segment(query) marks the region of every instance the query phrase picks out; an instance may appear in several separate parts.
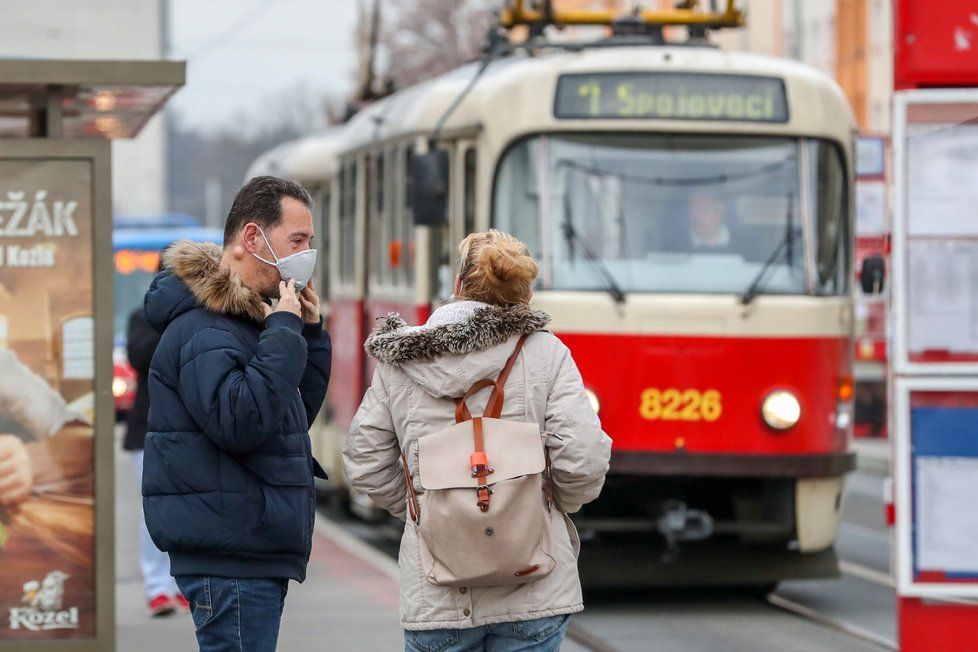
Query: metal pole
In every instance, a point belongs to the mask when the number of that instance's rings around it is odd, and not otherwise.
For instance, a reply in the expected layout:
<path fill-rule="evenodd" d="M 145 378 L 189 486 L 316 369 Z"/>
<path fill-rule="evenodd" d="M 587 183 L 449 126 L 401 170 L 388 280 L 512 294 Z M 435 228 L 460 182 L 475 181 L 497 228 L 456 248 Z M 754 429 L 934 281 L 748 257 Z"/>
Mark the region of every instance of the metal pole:
<path fill-rule="evenodd" d="M 45 103 L 46 102 L 42 128 L 43 132 L 41 135 L 48 138 L 63 138 L 63 114 L 62 109 L 63 87 L 60 85 L 49 85 L 46 89 Z"/>

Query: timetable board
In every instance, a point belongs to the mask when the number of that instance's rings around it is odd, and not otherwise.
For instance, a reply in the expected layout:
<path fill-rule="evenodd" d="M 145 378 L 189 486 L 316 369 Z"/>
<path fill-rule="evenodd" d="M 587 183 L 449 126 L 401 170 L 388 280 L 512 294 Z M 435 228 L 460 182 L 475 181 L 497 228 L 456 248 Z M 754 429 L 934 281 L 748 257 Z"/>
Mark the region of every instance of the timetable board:
<path fill-rule="evenodd" d="M 958 596 L 978 597 L 978 510 L 974 509 L 974 489 L 978 484 L 978 379 L 961 380 L 952 378 L 898 378 L 895 382 L 895 415 L 899 434 L 895 440 L 895 483 L 897 512 L 906 516 L 897 520 L 897 580 L 900 595 L 922 597 Z"/>
<path fill-rule="evenodd" d="M 893 365 L 897 373 L 933 373 L 978 374 L 978 167 L 973 160 L 978 148 L 978 92 L 971 90 L 930 90 L 902 92 L 895 97 L 894 161 L 893 282 L 892 312 L 894 319 Z"/>

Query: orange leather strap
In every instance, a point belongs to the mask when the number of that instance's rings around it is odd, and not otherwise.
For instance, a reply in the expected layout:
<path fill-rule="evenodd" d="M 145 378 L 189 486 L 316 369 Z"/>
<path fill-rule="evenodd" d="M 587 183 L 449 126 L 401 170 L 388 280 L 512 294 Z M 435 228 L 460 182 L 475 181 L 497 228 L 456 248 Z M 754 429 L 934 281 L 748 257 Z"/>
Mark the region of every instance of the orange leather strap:
<path fill-rule="evenodd" d="M 483 416 L 494 418 L 499 418 L 504 400 L 504 386 L 519 354 L 528 336 L 523 334 L 519 340 L 513 352 L 508 359 L 496 380 L 484 379 L 477 382 L 461 397 L 456 399 L 456 424 L 471 419 L 471 414 L 466 404 L 467 399 L 476 393 L 489 387 L 495 387 L 489 399 Z"/>
<path fill-rule="evenodd" d="M 466 404 L 467 399 L 476 393 L 486 388 L 495 386 L 495 381 L 488 379 L 484 379 L 473 385 L 462 397 L 455 399 L 456 403 L 456 423 L 460 423 L 471 419 L 471 414 Z"/>
<path fill-rule="evenodd" d="M 548 510 L 549 512 L 554 504 L 553 487 L 553 471 L 549 451 L 544 444 L 546 470 L 544 480 L 544 491 Z"/>
<path fill-rule="evenodd" d="M 519 339 L 513 352 L 508 359 L 503 369 L 495 382 L 495 388 L 493 393 L 490 397 L 486 407 L 485 416 L 496 419 L 500 418 L 502 408 L 505 398 L 504 391 L 504 387 L 510 373 L 526 340 L 529 335 L 523 335 Z"/>
<path fill-rule="evenodd" d="M 483 429 L 483 417 L 472 418 L 473 424 L 474 442 L 475 454 L 469 458 L 471 462 L 473 458 L 481 457 L 487 461 L 484 463 L 478 463 L 472 466 L 472 474 L 477 480 L 477 505 L 481 511 L 485 512 L 489 510 L 490 502 L 491 490 L 488 485 L 488 477 L 494 470 L 488 465 L 488 461 L 485 455 L 485 451 Z"/>
<path fill-rule="evenodd" d="M 485 449 L 482 417 L 473 418 L 466 404 L 467 399 L 476 393 L 489 387 L 493 387 L 493 391 L 489 399 L 483 416 L 496 419 L 500 417 L 505 396 L 503 388 L 523 346 L 528 336 L 524 335 L 519 338 L 516 346 L 496 380 L 486 379 L 477 382 L 461 397 L 456 399 L 456 423 L 473 420 L 474 451 L 469 460 L 473 478 L 477 478 L 477 505 L 481 511 L 485 512 L 489 509 L 492 492 L 488 484 L 488 477 L 495 471 L 489 464 Z M 414 509 L 417 509 L 417 499 L 413 497 Z M 409 489 L 409 495 L 413 495 L 413 484 Z M 407 463 L 405 459 L 405 471 L 407 476 Z"/>
<path fill-rule="evenodd" d="M 406 486 L 409 501 L 408 505 L 410 518 L 417 525 L 420 521 L 420 509 L 416 491 L 413 485 L 413 479 L 410 473 L 407 458 L 401 450 L 401 458 L 403 467 Z"/>

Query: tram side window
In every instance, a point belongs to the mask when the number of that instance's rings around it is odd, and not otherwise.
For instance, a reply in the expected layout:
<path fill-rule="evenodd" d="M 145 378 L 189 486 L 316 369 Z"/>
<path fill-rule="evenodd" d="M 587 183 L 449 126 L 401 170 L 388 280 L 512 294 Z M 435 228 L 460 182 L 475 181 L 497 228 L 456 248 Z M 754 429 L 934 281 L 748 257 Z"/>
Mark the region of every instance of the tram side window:
<path fill-rule="evenodd" d="M 385 175 L 384 158 L 383 154 L 378 154 L 370 158 L 369 175 L 370 201 L 370 216 L 368 242 L 370 276 L 373 284 L 381 286 L 389 286 L 391 282 L 391 276 L 386 251 L 389 238 L 390 226 L 384 212 L 385 205 L 384 196 Z"/>
<path fill-rule="evenodd" d="M 466 235 L 475 232 L 476 200 L 477 166 L 477 152 L 473 147 L 466 150 L 464 158 L 464 190 L 463 194 L 464 230 Z"/>
<path fill-rule="evenodd" d="M 816 218 L 815 251 L 817 293 L 822 294 L 846 294 L 849 289 L 849 242 L 848 195 L 844 165 L 837 148 L 826 141 L 806 141 L 809 148 L 812 174 L 816 177 L 810 180 L 816 204 L 815 214 Z"/>
<path fill-rule="evenodd" d="M 413 213 L 411 206 L 411 197 L 413 185 L 413 181 L 411 173 L 413 156 L 413 147 L 407 146 L 404 150 L 402 159 L 403 167 L 403 178 L 400 216 L 402 233 L 404 234 L 401 247 L 401 254 L 404 277 L 405 287 L 413 287 L 414 281 L 415 251 L 415 231 Z"/>
<path fill-rule="evenodd" d="M 322 191 L 318 207 L 320 216 L 317 228 L 320 235 L 321 242 L 319 247 L 322 252 L 329 252 L 330 227 L 332 204 L 332 193 L 330 187 L 331 180 Z M 323 300 L 328 300 L 330 291 L 330 268 L 325 257 L 320 255 L 318 262 L 321 270 L 317 279 L 323 279 L 316 281 L 316 287 Z"/>
<path fill-rule="evenodd" d="M 343 165 L 340 177 L 339 243 L 340 247 L 339 256 L 339 281 L 345 285 L 354 284 L 356 275 L 355 266 L 356 239 L 355 235 L 356 195 L 357 178 L 355 161 L 350 161 Z"/>
<path fill-rule="evenodd" d="M 498 171 L 494 195 L 493 222 L 494 228 L 507 232 L 524 242 L 538 261 L 542 260 L 540 225 L 540 195 L 537 177 L 538 158 L 540 154 L 540 139 L 528 139 L 517 144 L 506 154 Z"/>
<path fill-rule="evenodd" d="M 402 223 L 400 218 L 399 203 L 395 194 L 394 181 L 397 177 L 396 165 L 397 159 L 396 150 L 387 150 L 384 154 L 384 162 L 383 173 L 385 181 L 384 185 L 386 213 L 384 218 L 388 225 L 388 232 L 385 240 L 384 263 L 388 270 L 389 284 L 395 287 L 400 287 L 403 283 L 403 263 L 401 253 L 403 234 Z"/>

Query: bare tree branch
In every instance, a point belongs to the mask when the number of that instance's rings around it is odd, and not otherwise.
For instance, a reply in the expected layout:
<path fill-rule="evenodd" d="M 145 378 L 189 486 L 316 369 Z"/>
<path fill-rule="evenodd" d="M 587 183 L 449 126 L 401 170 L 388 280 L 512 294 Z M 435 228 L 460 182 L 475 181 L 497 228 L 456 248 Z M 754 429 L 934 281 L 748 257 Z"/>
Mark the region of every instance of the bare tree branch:
<path fill-rule="evenodd" d="M 364 0 L 360 0 L 357 33 L 359 69 L 361 76 L 371 56 L 375 56 L 374 94 L 379 95 L 389 83 L 400 89 L 443 73 L 478 58 L 486 31 L 492 23 L 494 13 L 500 4 L 497 0 L 390 0 L 385 3 L 385 11 L 375 53 L 371 53 L 369 42 L 371 15 L 364 5 Z"/>

